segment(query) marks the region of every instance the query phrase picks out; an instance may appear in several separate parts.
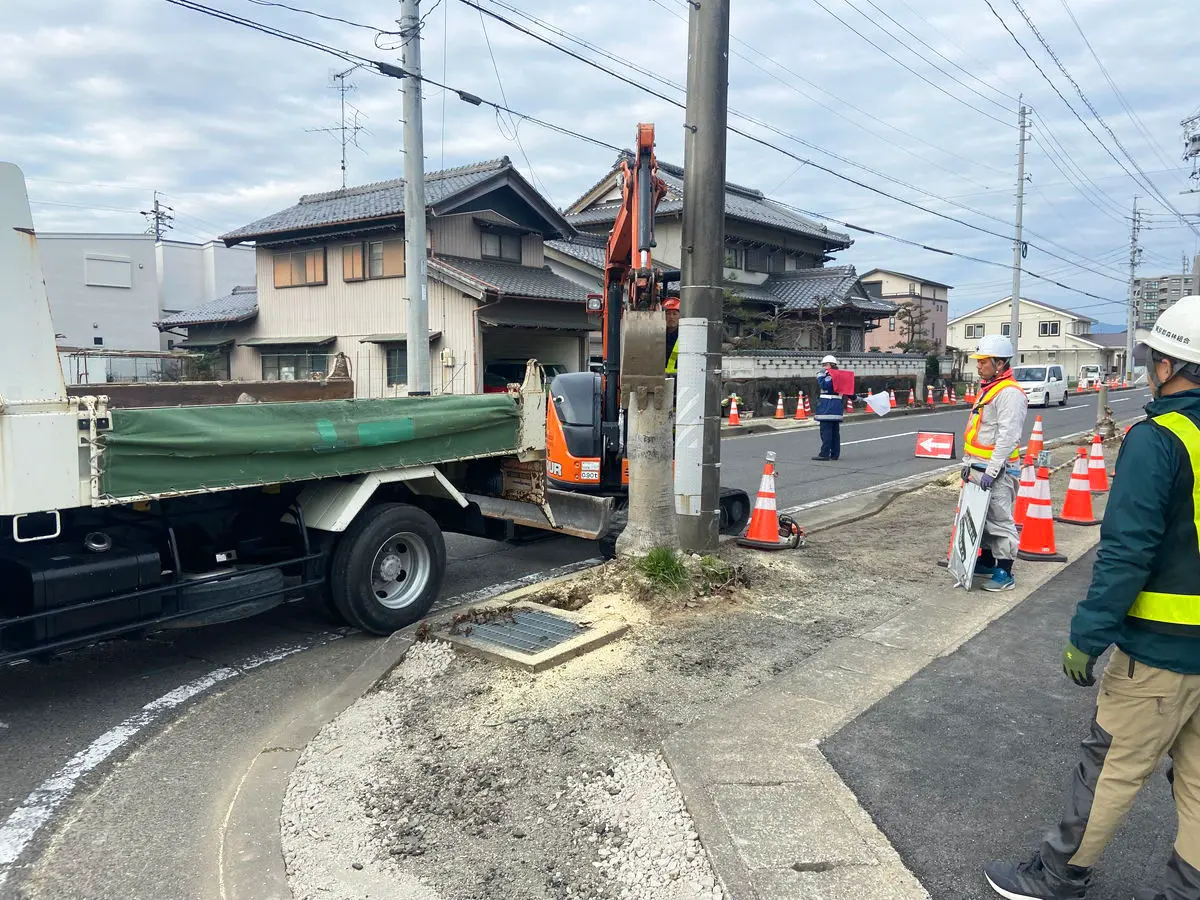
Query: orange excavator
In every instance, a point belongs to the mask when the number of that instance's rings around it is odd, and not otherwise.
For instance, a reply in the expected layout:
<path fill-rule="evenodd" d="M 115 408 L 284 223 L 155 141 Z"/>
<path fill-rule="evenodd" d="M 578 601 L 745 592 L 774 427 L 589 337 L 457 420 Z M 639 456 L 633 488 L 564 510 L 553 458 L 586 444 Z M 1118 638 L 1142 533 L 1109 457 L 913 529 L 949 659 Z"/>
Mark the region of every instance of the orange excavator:
<path fill-rule="evenodd" d="M 588 296 L 588 311 L 602 315 L 603 371 L 558 374 L 551 382 L 547 414 L 546 479 L 556 489 L 622 496 L 628 488 L 628 469 L 625 458 L 627 416 L 622 405 L 622 382 L 663 375 L 667 351 L 661 340 L 648 341 L 637 331 L 622 329 L 625 310 L 659 310 L 668 295 L 667 286 L 680 280 L 680 270 L 657 267 L 653 259 L 655 213 L 667 190 L 667 184 L 657 175 L 654 124 L 638 124 L 636 146 L 632 159 L 622 161 L 620 173 L 621 202 L 606 247 L 602 294 Z M 749 496 L 742 490 L 721 489 L 721 529 L 727 532 L 740 531 L 750 516 Z"/>

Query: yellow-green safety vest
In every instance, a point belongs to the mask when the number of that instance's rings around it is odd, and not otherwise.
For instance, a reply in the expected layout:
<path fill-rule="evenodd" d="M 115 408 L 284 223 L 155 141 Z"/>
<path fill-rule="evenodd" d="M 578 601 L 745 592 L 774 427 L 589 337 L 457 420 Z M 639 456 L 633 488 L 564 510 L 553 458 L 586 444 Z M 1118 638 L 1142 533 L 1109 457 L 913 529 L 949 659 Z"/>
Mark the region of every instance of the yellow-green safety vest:
<path fill-rule="evenodd" d="M 1021 389 L 1019 384 L 1011 378 L 1006 378 L 991 385 L 979 397 L 973 406 L 964 437 L 964 450 L 967 455 L 979 459 L 990 459 L 995 450 L 995 446 L 983 444 L 977 441 L 977 435 L 981 425 L 984 407 L 991 403 L 1002 390 L 1009 388 Z M 1009 457 L 1010 462 L 1019 460 L 1019 447 L 1015 447 Z"/>
<path fill-rule="evenodd" d="M 1139 594 L 1127 615 L 1132 618 L 1176 627 L 1171 630 L 1188 631 L 1194 629 L 1200 634 L 1200 593 L 1192 594 L 1172 593 L 1154 590 L 1154 577 Z M 1152 418 L 1153 422 L 1165 428 L 1179 438 L 1185 447 L 1192 471 L 1192 514 L 1196 521 L 1197 541 L 1194 572 L 1200 573 L 1200 429 L 1192 419 L 1180 412 L 1170 412 Z M 1200 575 L 1194 583 L 1200 586 Z"/>
<path fill-rule="evenodd" d="M 667 375 L 673 375 L 677 374 L 677 365 L 679 350 L 679 346 L 678 339 L 676 339 L 668 359 L 665 371 Z"/>

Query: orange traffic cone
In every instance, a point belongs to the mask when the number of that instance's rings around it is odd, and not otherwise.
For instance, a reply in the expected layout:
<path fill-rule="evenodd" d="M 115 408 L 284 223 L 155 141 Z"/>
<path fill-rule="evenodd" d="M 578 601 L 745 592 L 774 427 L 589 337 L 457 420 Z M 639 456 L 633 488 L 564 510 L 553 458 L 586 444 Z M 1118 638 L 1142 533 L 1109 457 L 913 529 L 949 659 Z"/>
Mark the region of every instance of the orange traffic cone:
<path fill-rule="evenodd" d="M 738 408 L 736 397 L 730 397 L 730 409 L 728 419 L 728 424 L 731 426 L 741 426 L 740 415 Z"/>
<path fill-rule="evenodd" d="M 1094 434 L 1088 465 L 1089 482 L 1091 492 L 1102 493 L 1109 491 L 1109 485 L 1104 454 L 1103 440 L 1099 434 Z"/>
<path fill-rule="evenodd" d="M 783 393 L 779 392 L 777 396 L 777 403 L 774 416 L 775 419 L 785 419 L 785 414 Z"/>
<path fill-rule="evenodd" d="M 932 385 L 927 387 L 926 405 L 932 407 L 935 405 L 934 389 Z"/>
<path fill-rule="evenodd" d="M 910 388 L 910 392 L 908 397 L 907 406 L 910 408 L 914 408 L 916 404 L 915 397 L 915 388 Z"/>
<path fill-rule="evenodd" d="M 797 421 L 805 420 L 807 418 L 806 405 L 806 399 L 804 393 L 801 391 L 798 395 L 794 419 Z"/>
<path fill-rule="evenodd" d="M 951 398 L 949 388 L 945 388 L 943 395 L 943 404 L 948 405 L 951 403 Z"/>
<path fill-rule="evenodd" d="M 1054 535 L 1052 501 L 1050 491 L 1049 470 L 1043 466 L 1036 471 L 1037 482 L 1028 506 L 1025 525 L 1021 532 L 1018 555 L 1022 559 L 1036 561 L 1049 561 L 1066 562 L 1067 558 L 1057 552 Z"/>
<path fill-rule="evenodd" d="M 1084 388 L 1082 382 L 1077 382 L 1077 385 L 1075 393 L 1080 394 L 1084 393 Z"/>
<path fill-rule="evenodd" d="M 969 404 L 974 404 L 977 398 L 972 384 L 968 383 L 965 394 L 964 401 Z"/>
<path fill-rule="evenodd" d="M 889 400 L 890 408 L 893 409 L 897 408 L 897 400 L 894 388 L 889 391 Z"/>
<path fill-rule="evenodd" d="M 776 505 L 775 480 L 775 452 L 767 451 L 763 473 L 753 512 L 746 531 L 737 541 L 739 545 L 764 550 L 790 549 L 799 546 L 802 533 L 798 525 L 788 517 L 778 515 Z"/>
<path fill-rule="evenodd" d="M 956 389 L 952 386 L 950 390 L 951 404 L 955 406 L 958 402 L 958 397 L 957 399 Z"/>
<path fill-rule="evenodd" d="M 1032 456 L 1036 460 L 1037 456 L 1044 450 L 1044 432 L 1043 417 L 1037 414 L 1035 421 L 1026 451 L 1026 456 Z"/>
<path fill-rule="evenodd" d="M 1102 523 L 1094 515 L 1089 483 L 1088 453 L 1085 448 L 1080 447 L 1073 469 L 1062 509 L 1056 519 L 1061 522 L 1079 525 L 1095 526 Z"/>
<path fill-rule="evenodd" d="M 1026 521 L 1028 507 L 1036 486 L 1036 473 L 1035 458 L 1030 455 L 1026 455 L 1019 484 L 1019 488 L 1014 507 L 1013 518 L 1018 528 L 1022 528 Z"/>
<path fill-rule="evenodd" d="M 852 414 L 854 411 L 852 399 L 848 396 L 846 400 L 846 404 L 845 411 L 846 414 Z"/>

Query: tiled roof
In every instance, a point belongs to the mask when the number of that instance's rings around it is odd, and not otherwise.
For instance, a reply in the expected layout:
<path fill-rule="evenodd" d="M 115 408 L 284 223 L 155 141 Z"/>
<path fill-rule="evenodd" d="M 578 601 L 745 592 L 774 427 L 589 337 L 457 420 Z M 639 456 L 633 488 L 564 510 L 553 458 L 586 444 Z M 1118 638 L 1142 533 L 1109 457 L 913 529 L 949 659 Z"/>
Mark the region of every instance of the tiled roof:
<path fill-rule="evenodd" d="M 246 240 L 265 235 L 338 224 L 397 216 L 404 213 L 405 179 L 395 179 L 370 184 L 302 196 L 296 205 L 261 219 L 221 236 L 225 242 Z M 426 203 L 432 207 L 462 191 L 485 181 L 511 166 L 509 158 L 503 157 L 484 162 L 427 173 L 425 177 Z"/>
<path fill-rule="evenodd" d="M 572 238 L 565 240 L 549 240 L 544 243 L 546 247 L 551 248 L 589 264 L 597 268 L 603 268 L 607 241 L 606 236 L 579 233 Z"/>
<path fill-rule="evenodd" d="M 429 259 L 429 271 L 465 278 L 485 289 L 509 296 L 585 302 L 588 292 L 585 288 L 555 274 L 546 268 L 536 268 L 498 261 L 438 256 Z"/>
<path fill-rule="evenodd" d="M 846 248 L 853 242 L 848 235 L 832 231 L 826 227 L 793 212 L 768 198 L 760 191 L 726 182 L 725 215 L 730 218 L 781 229 L 793 233 L 820 239 L 833 247 Z M 683 207 L 684 171 L 681 167 L 659 161 L 659 175 L 667 185 L 669 191 L 658 207 L 658 215 L 681 214 Z M 566 217 L 572 224 L 581 227 L 615 221 L 619 203 L 604 203 Z"/>
<path fill-rule="evenodd" d="M 826 310 L 848 306 L 866 313 L 876 313 L 881 316 L 893 314 L 897 308 L 894 304 L 870 298 L 858 288 L 858 277 L 853 266 L 821 268 L 771 275 L 758 290 L 764 291 L 788 310 L 818 309 L 823 299 Z"/>
<path fill-rule="evenodd" d="M 241 322 L 254 318 L 257 314 L 257 292 L 255 287 L 234 287 L 232 293 L 197 307 L 179 312 L 164 318 L 159 324 L 160 329 L 207 324 L 225 324 Z"/>

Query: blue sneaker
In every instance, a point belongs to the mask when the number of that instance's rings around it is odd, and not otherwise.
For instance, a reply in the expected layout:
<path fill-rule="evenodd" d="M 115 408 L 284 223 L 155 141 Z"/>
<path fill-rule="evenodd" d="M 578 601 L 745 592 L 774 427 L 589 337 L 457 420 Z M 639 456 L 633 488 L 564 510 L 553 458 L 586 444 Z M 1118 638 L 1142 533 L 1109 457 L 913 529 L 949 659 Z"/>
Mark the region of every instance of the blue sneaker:
<path fill-rule="evenodd" d="M 974 577 L 979 578 L 990 578 L 994 576 L 996 572 L 1000 570 L 996 567 L 977 564 L 973 572 Z"/>
<path fill-rule="evenodd" d="M 1015 578 L 1009 573 L 1001 569 L 997 569 L 990 580 L 986 582 L 982 585 L 983 589 L 992 592 L 1007 591 L 1015 588 Z"/>

